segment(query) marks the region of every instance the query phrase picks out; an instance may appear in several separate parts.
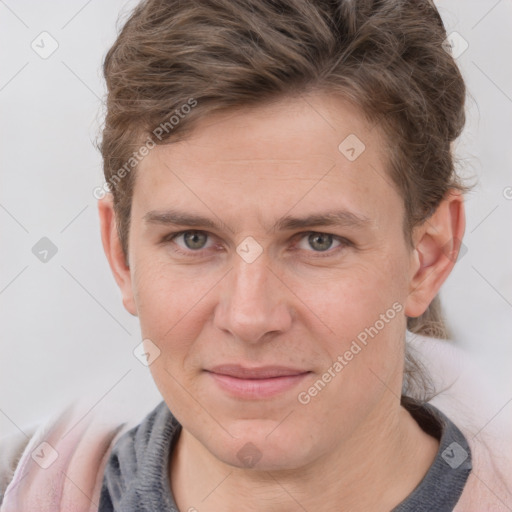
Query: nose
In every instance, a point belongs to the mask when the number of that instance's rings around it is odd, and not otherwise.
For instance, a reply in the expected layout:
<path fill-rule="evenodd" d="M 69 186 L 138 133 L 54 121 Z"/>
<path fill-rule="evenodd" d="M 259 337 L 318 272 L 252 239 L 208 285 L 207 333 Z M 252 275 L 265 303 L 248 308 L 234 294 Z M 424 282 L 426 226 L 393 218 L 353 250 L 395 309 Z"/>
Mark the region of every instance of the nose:
<path fill-rule="evenodd" d="M 221 286 L 221 296 L 215 312 L 214 324 L 218 328 L 231 334 L 234 338 L 244 342 L 253 344 L 264 341 L 288 330 L 292 322 L 292 316 L 287 299 L 287 291 L 286 287 L 269 266 L 267 258 L 262 255 L 255 261 L 248 263 L 241 258 L 237 258 L 234 264 L 234 268 L 229 272 Z"/>

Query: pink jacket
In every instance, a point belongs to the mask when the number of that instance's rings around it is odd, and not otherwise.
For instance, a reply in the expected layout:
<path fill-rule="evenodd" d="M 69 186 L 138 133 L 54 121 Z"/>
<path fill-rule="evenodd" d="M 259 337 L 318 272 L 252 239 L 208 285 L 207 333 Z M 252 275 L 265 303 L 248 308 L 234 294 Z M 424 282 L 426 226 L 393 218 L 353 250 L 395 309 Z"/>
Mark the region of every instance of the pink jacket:
<path fill-rule="evenodd" d="M 9 481 L 0 510 L 4 512 L 55 512 L 59 511 L 74 512 L 90 512 L 97 511 L 104 468 L 112 447 L 118 438 L 133 425 L 120 423 L 104 413 L 104 408 L 85 416 L 82 407 L 74 405 L 68 408 L 58 416 L 51 419 L 30 433 L 29 439 L 19 435 L 17 442 L 12 439 L 4 441 L 0 447 L 2 462 L 2 474 L 0 478 Z"/>

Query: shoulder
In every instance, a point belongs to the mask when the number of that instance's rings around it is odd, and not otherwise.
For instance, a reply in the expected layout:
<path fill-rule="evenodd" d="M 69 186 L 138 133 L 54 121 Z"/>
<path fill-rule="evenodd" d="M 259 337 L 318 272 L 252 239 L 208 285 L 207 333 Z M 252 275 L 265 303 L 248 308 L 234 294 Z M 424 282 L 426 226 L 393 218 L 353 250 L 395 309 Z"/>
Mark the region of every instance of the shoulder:
<path fill-rule="evenodd" d="M 98 503 L 102 475 L 109 453 L 118 438 L 136 423 L 136 419 L 123 417 L 120 413 L 100 405 L 94 410 L 87 408 L 83 402 L 76 402 L 37 425 L 17 435 L 2 439 L 0 443 L 1 462 L 0 467 L 1 512 L 28 510 L 48 511 L 67 510 L 90 510 L 91 502 Z"/>
<path fill-rule="evenodd" d="M 469 476 L 466 486 L 456 507 L 454 512 L 480 512 L 484 510 L 491 510 L 495 512 L 506 512 L 512 509 L 512 484 L 511 480 L 512 468 L 509 455 L 504 457 L 494 451 L 492 447 L 479 440 L 472 440 L 470 444 L 473 458 L 473 469 Z"/>
<path fill-rule="evenodd" d="M 472 355 L 450 341 L 413 335 L 409 337 L 408 344 L 414 355 L 426 368 L 433 381 L 437 395 L 429 402 L 451 419 L 465 436 L 471 450 L 473 468 L 455 510 L 462 512 L 479 512 L 483 510 L 504 511 L 512 510 L 512 440 L 510 434 L 512 430 L 512 419 L 507 405 L 510 399 L 505 391 L 493 388 L 490 377 Z"/>
<path fill-rule="evenodd" d="M 11 435 L 5 436 L 0 439 L 0 504 L 3 502 L 3 498 L 7 487 L 12 479 L 17 466 L 28 443 L 38 428 L 37 424 Z"/>

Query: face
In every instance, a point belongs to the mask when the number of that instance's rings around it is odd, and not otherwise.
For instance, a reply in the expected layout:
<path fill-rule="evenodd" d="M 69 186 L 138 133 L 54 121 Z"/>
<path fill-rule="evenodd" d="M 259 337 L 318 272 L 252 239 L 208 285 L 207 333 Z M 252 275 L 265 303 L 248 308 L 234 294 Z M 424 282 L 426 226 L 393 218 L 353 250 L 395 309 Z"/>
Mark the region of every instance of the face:
<path fill-rule="evenodd" d="M 361 435 L 400 395 L 405 325 L 404 310 L 410 288 L 408 278 L 412 257 L 403 235 L 404 206 L 388 175 L 382 133 L 367 124 L 360 111 L 333 96 L 311 95 L 306 99 L 294 99 L 215 116 L 198 125 L 189 140 L 154 148 L 138 167 L 129 236 L 129 283 L 124 300 L 138 317 L 148 351 L 161 351 L 149 368 L 164 399 L 180 423 L 218 460 L 240 467 L 257 458 L 260 469 L 294 468 L 308 464 Z"/>

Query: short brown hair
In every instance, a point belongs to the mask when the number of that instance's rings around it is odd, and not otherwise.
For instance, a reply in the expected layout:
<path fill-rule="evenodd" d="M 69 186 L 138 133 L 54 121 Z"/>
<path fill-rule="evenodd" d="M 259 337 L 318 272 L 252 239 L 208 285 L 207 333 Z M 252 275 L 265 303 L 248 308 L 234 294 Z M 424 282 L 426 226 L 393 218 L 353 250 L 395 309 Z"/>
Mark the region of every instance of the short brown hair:
<path fill-rule="evenodd" d="M 446 32 L 436 7 L 428 0 L 188 0 L 144 0 L 133 11 L 105 58 L 104 71 L 108 90 L 106 118 L 101 146 L 105 178 L 112 186 L 118 231 L 126 255 L 136 163 L 133 172 L 125 171 L 121 180 L 118 173 L 149 136 L 158 145 L 185 138 L 197 121 L 216 111 L 255 105 L 282 97 L 316 91 L 338 94 L 359 107 L 369 119 L 381 127 L 389 143 L 389 174 L 404 200 L 405 207 L 404 232 L 408 238 L 413 227 L 428 218 L 451 188 L 464 189 L 455 172 L 451 144 L 461 133 L 465 120 L 465 85 L 454 59 L 445 48 Z M 422 318 L 408 320 L 409 330 L 442 337 L 444 331 L 437 297 Z M 179 115 L 192 98 L 196 105 L 184 115 Z M 168 127 L 156 138 L 151 136 L 158 125 Z M 169 123 L 173 114 L 180 117 L 178 123 Z"/>

